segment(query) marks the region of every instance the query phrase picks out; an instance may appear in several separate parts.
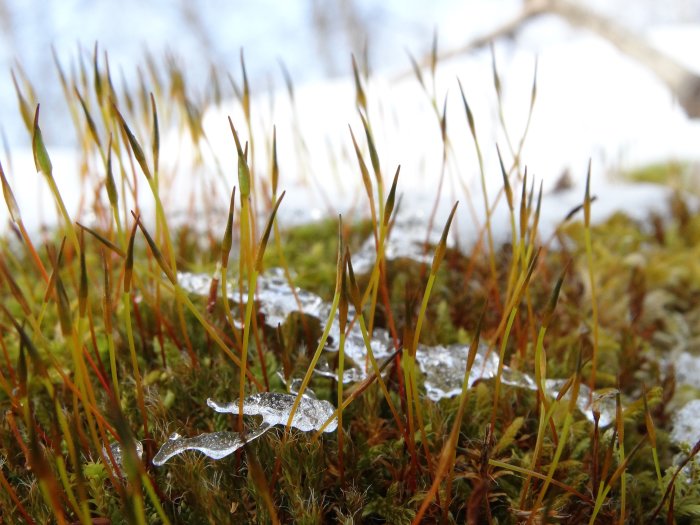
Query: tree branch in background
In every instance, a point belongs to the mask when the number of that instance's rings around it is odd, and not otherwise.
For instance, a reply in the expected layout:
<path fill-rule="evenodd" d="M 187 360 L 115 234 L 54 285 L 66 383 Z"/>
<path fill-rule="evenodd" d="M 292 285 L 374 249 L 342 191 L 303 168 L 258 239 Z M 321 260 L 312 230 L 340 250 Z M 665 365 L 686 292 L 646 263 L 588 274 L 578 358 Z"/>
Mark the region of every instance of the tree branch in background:
<path fill-rule="evenodd" d="M 521 12 L 514 18 L 487 34 L 476 38 L 460 48 L 450 50 L 440 55 L 441 60 L 450 59 L 483 47 L 500 38 L 513 38 L 523 25 L 538 16 L 548 14 L 556 15 L 564 19 L 573 26 L 579 27 L 595 33 L 609 42 L 625 54 L 633 58 L 653 72 L 673 93 L 688 116 L 692 118 L 700 118 L 700 75 L 690 71 L 672 57 L 654 47 L 642 36 L 630 30 L 610 19 L 580 4 L 567 0 L 527 0 Z M 430 56 L 422 61 L 422 65 L 426 67 L 430 64 Z"/>

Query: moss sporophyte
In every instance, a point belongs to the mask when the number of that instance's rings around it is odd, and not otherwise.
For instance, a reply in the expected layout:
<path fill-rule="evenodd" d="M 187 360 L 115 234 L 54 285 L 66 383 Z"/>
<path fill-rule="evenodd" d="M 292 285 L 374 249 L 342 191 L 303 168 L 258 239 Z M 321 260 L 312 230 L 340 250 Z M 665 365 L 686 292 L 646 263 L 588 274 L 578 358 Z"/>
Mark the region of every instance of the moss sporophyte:
<path fill-rule="evenodd" d="M 697 416 L 700 301 L 700 213 L 688 186 L 671 193 L 665 215 L 598 217 L 608 187 L 596 188 L 596 163 L 589 164 L 585 184 L 566 210 L 547 211 L 562 199 L 525 168 L 527 131 L 535 106 L 537 77 L 523 89 L 530 101 L 521 138 L 508 133 L 503 77 L 491 62 L 500 146 L 487 148 L 468 83 L 455 81 L 459 113 L 452 112 L 438 75 L 437 51 L 426 71 L 415 65 L 416 83 L 437 126 L 420 131 L 440 142 L 437 158 L 422 171 L 395 165 L 383 126 L 390 117 L 361 61 L 353 60 L 352 96 L 337 101 L 350 107 L 352 121 L 339 123 L 341 149 L 307 142 L 293 87 L 288 78 L 289 123 L 268 118 L 241 61 L 240 80 L 232 79 L 231 117 L 212 108 L 225 86 L 195 95 L 177 61 L 149 59 L 137 85 L 117 90 L 109 62 L 95 51 L 89 68 L 84 53 L 68 67 L 54 56 L 78 140 L 79 187 L 65 183 L 67 166 L 41 131 L 57 111 L 44 104 L 40 113 L 30 86 L 15 80 L 19 110 L 31 141 L 33 166 L 57 219 L 45 232 L 31 226 L 24 202 L 20 153 L 5 156 L 0 175 L 10 225 L 0 239 L 0 443 L 0 506 L 11 523 L 107 523 L 348 522 L 368 523 L 695 523 L 700 505 Z M 649 181 L 667 169 L 680 186 L 679 162 L 627 174 Z M 465 155 L 478 175 L 473 189 L 456 167 Z M 338 168 L 318 177 L 310 167 L 321 155 Z M 429 195 L 416 184 L 416 177 L 431 182 Z M 216 141 L 226 144 L 226 156 L 217 156 Z M 460 124 L 468 142 L 456 140 Z"/>

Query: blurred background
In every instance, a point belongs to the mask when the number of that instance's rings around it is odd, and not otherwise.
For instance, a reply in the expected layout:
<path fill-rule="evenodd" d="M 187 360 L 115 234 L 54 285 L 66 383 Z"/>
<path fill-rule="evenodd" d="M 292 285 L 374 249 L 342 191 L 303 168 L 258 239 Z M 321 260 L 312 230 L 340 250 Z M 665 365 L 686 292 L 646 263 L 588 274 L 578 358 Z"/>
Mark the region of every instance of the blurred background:
<path fill-rule="evenodd" d="M 401 188 L 410 198 L 410 207 L 426 217 L 436 197 L 443 149 L 435 108 L 444 104 L 452 150 L 441 211 L 446 213 L 462 194 L 480 195 L 479 168 L 459 92 L 463 85 L 476 120 L 490 191 L 499 191 L 502 184 L 495 144 L 544 183 L 547 225 L 554 226 L 580 201 L 588 162 L 592 161 L 593 184 L 598 194 L 596 217 L 601 219 L 621 209 L 638 218 L 667 205 L 659 181 L 668 191 L 667 165 L 678 165 L 678 187 L 692 191 L 700 177 L 700 96 L 696 95 L 698 114 L 690 117 L 675 91 L 647 66 L 620 51 L 607 37 L 550 10 L 514 24 L 527 8 L 554 0 L 328 0 L 248 1 L 130 0 L 97 2 L 85 0 L 0 0 L 0 130 L 4 144 L 0 157 L 16 187 L 16 195 L 30 225 L 51 224 L 51 201 L 35 171 L 29 136 L 21 120 L 11 72 L 26 94 L 28 78 L 41 105 L 41 124 L 69 210 L 77 210 L 86 191 L 79 177 L 82 159 L 54 60 L 58 60 L 70 78 L 83 75 L 90 86 L 94 48 L 98 44 L 100 68 L 105 66 L 104 52 L 108 53 L 110 71 L 119 93 L 136 91 L 141 78 L 146 91 L 155 90 L 148 68 L 181 72 L 186 82 L 186 101 L 194 106 L 211 143 L 192 145 L 165 129 L 162 159 L 171 161 L 173 175 L 189 185 L 203 149 L 212 154 L 202 171 L 204 181 L 218 173 L 235 173 L 235 161 L 227 115 L 238 125 L 244 122 L 233 85 L 241 82 L 240 54 L 243 50 L 250 83 L 258 144 L 265 144 L 276 124 L 284 189 L 306 188 L 289 194 L 284 207 L 288 222 L 347 212 L 363 195 L 347 127 L 361 128 L 356 108 L 351 55 L 372 74 L 367 81 L 374 131 L 386 177 L 401 163 Z M 567 0 L 566 5 L 582 8 L 633 33 L 635 40 L 664 54 L 700 84 L 700 0 Z M 413 72 L 410 57 L 427 64 L 436 34 L 440 59 L 433 85 L 422 89 Z M 513 24 L 493 41 L 502 87 L 502 109 L 497 102 L 488 39 L 473 47 L 473 42 Z M 172 196 L 171 209 L 185 208 L 190 217 L 193 189 L 168 183 Z M 290 107 L 283 70 L 288 70 L 296 89 L 295 110 Z M 202 210 L 212 210 L 205 196 L 215 194 L 205 182 L 199 190 Z M 158 102 L 164 128 L 173 98 L 164 97 Z M 537 96 L 530 122 L 531 87 L 537 62 Z M 615 179 L 658 184 L 627 186 L 610 184 Z M 258 166 L 268 165 L 265 148 L 257 148 Z M 523 133 L 528 134 L 520 155 L 513 150 Z M 484 217 L 477 198 L 470 216 Z M 618 176 L 642 169 L 642 177 Z M 0 221 L 5 225 L 6 211 L 0 208 Z M 214 85 L 221 87 L 221 94 L 211 95 Z M 648 176 L 648 166 L 661 166 Z"/>
<path fill-rule="evenodd" d="M 388 72 L 411 71 L 407 51 L 419 58 L 429 52 L 434 32 L 438 31 L 440 51 L 458 49 L 475 36 L 484 34 L 517 15 L 524 3 L 517 0 L 386 0 L 295 0 L 281 1 L 203 0 L 123 0 L 119 1 L 63 0 L 0 0 L 0 125 L 10 145 L 26 145 L 26 136 L 21 125 L 10 74 L 20 64 L 35 87 L 37 98 L 54 116 L 45 125 L 45 134 L 50 143 L 65 145 L 75 139 L 58 116 L 67 117 L 51 52 L 52 45 L 62 63 L 69 64 L 80 52 L 89 65 L 95 42 L 108 51 L 111 65 L 117 77 L 132 83 L 147 51 L 159 60 L 167 53 L 177 59 L 188 73 L 192 90 L 204 89 L 212 65 L 225 77 L 225 71 L 238 72 L 239 50 L 244 49 L 251 83 L 258 90 L 282 85 L 279 62 L 283 62 L 296 83 L 308 83 L 322 78 L 346 76 L 350 73 L 350 54 L 362 55 L 366 50 L 372 70 Z M 700 0 L 593 0 L 584 3 L 641 33 L 671 27 L 681 29 L 700 24 Z M 539 52 L 541 47 L 551 44 L 552 33 L 559 39 L 571 38 L 576 32 L 557 20 L 550 20 L 518 35 L 513 44 Z"/>

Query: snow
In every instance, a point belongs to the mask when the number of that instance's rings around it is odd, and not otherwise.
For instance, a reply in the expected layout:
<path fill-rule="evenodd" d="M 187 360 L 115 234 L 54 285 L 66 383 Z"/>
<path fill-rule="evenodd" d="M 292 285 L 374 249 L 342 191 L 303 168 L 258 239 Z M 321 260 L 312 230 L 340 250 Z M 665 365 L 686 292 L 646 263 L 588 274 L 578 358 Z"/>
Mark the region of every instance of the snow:
<path fill-rule="evenodd" d="M 662 211 L 667 190 L 658 186 L 630 185 L 610 182 L 608 175 L 613 171 L 659 161 L 699 161 L 700 122 L 688 119 L 663 84 L 644 68 L 600 38 L 549 15 L 530 22 L 514 42 L 497 42 L 495 50 L 503 88 L 503 103 L 508 133 L 516 145 L 527 118 L 535 58 L 539 61 L 535 109 L 522 157 L 531 174 L 544 182 L 546 193 L 543 209 L 542 233 L 548 236 L 569 210 L 581 202 L 583 181 L 589 158 L 593 161 L 594 220 L 602 220 L 618 209 L 642 218 L 648 211 Z M 268 93 L 257 80 L 276 68 L 269 49 L 310 52 L 309 35 L 297 41 L 275 25 L 309 24 L 305 13 L 290 7 L 276 13 L 268 40 L 255 40 L 247 50 L 249 73 L 254 82 L 253 119 L 257 166 L 266 171 L 272 124 L 277 126 L 282 189 L 289 190 L 279 214 L 283 226 L 358 209 L 363 215 L 366 201 L 347 127 L 350 123 L 361 144 L 365 142 L 354 102 L 354 83 L 349 76 L 323 80 L 317 70 L 296 86 L 296 126 L 293 109 L 284 88 Z M 429 100 L 413 76 L 399 43 L 418 45 L 395 23 L 375 38 L 395 51 L 390 59 L 384 46 L 367 88 L 371 119 L 386 184 L 399 163 L 402 167 L 399 188 L 404 197 L 403 208 L 426 218 L 436 197 L 443 149 L 437 120 Z M 477 134 L 484 154 L 489 195 L 493 197 L 502 185 L 494 144 L 498 143 L 510 161 L 506 138 L 498 123 L 489 52 L 484 49 L 440 64 L 436 81 L 437 104 L 441 107 L 446 95 L 448 131 L 452 148 L 436 223 L 441 225 L 454 200 L 461 200 L 457 225 L 460 232 L 475 232 L 484 215 L 475 150 L 465 118 L 457 80 L 461 80 L 476 121 Z M 244 141 L 248 138 L 242 111 L 237 103 L 228 102 L 207 112 L 203 123 L 217 160 L 208 155 L 204 168 L 194 166 L 195 149 L 179 130 L 163 131 L 163 172 L 172 171 L 176 178 L 162 189 L 168 208 L 174 216 L 201 216 L 200 222 L 209 223 L 217 216 L 223 226 L 229 194 L 235 175 L 235 153 L 227 119 L 230 114 Z M 519 1 L 464 3 L 442 2 L 429 10 L 414 3 L 391 3 L 380 8 L 364 1 L 358 9 L 362 14 L 379 13 L 384 20 L 412 20 L 418 28 L 434 22 L 442 49 L 450 49 L 514 16 L 520 7 Z M 678 1 L 665 17 L 653 5 L 644 7 L 662 23 L 632 24 L 656 45 L 696 71 L 700 71 L 700 22 L 692 6 Z M 12 165 L 3 159 L 29 232 L 58 222 L 48 190 L 35 171 L 29 148 L 12 147 Z M 70 212 L 77 213 L 81 194 L 90 200 L 92 193 L 81 188 L 77 155 L 69 148 L 49 146 L 56 178 Z M 148 10 L 163 8 L 153 3 L 143 7 L 144 19 L 157 18 L 147 31 L 126 19 L 140 9 L 135 2 L 112 20 L 152 39 L 178 29 L 191 36 L 167 9 L 160 19 Z M 115 46 L 130 69 L 140 60 L 142 39 L 113 38 L 105 31 L 103 47 Z M 571 172 L 575 187 L 565 193 L 549 194 L 562 172 Z M 495 213 L 496 237 L 508 238 L 508 223 L 504 204 Z M 53 5 L 55 32 L 60 35 L 75 20 Z M 97 25 L 104 23 L 104 13 L 76 2 L 65 10 L 80 9 Z M 242 40 L 262 23 L 252 11 L 243 10 L 239 17 L 250 21 L 239 36 Z M 230 43 L 218 29 L 209 34 L 213 48 L 230 50 Z M 154 209 L 149 191 L 141 191 L 141 208 L 148 214 Z M 188 37 L 176 43 L 199 57 L 201 50 Z M 219 27 L 207 7 L 199 14 L 207 27 Z M 42 127 L 48 128 L 52 120 L 51 105 L 42 112 Z M 349 49 L 335 57 L 349 73 Z M 203 202 L 214 187 L 220 208 Z M 7 228 L 7 211 L 0 211 L 1 228 Z M 306 142 L 307 155 L 299 145 L 300 136 Z M 11 3 L 11 10 L 24 14 L 20 7 Z M 217 161 L 224 176 L 216 175 Z M 45 133 L 49 138 L 68 134 Z M 419 41 L 431 42 L 425 33 Z M 3 113 L 17 115 L 16 108 Z M 64 40 L 55 43 L 63 50 Z"/>

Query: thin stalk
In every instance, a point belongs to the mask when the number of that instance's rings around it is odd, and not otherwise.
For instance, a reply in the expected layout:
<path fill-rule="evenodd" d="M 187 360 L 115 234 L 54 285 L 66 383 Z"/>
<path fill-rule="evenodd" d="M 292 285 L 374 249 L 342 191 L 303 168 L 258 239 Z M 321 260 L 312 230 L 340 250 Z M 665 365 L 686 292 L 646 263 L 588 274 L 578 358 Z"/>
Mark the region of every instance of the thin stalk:
<path fill-rule="evenodd" d="M 591 214 L 590 210 L 591 206 L 590 186 L 591 168 L 591 161 L 589 161 L 586 183 L 584 202 L 584 238 L 589 278 L 591 289 L 592 322 L 593 328 L 593 351 L 591 363 L 591 375 L 589 381 L 591 396 L 594 390 L 596 382 L 597 363 L 599 346 L 598 306 L 597 301 L 596 285 L 594 271 L 594 263 L 591 236 L 590 220 Z"/>
<path fill-rule="evenodd" d="M 254 297 L 258 273 L 254 270 L 249 274 L 248 285 L 248 295 L 245 310 L 243 338 L 241 348 L 241 370 L 239 384 L 239 406 L 237 422 L 239 432 L 243 432 L 243 407 L 245 395 L 245 374 L 247 367 L 247 357 L 250 332 L 251 319 L 254 302 Z"/>
<path fill-rule="evenodd" d="M 619 390 L 620 386 L 618 380 L 618 391 L 616 395 L 616 420 L 618 440 L 618 463 L 625 466 L 624 426 L 624 421 L 620 394 Z M 620 477 L 620 505 L 619 524 L 624 525 L 626 513 L 626 481 L 625 472 L 624 469 Z"/>
<path fill-rule="evenodd" d="M 139 223 L 135 222 L 130 235 L 123 281 L 122 306 L 123 323 L 126 329 L 128 346 L 134 378 L 136 385 L 137 403 L 141 413 L 145 436 L 149 436 L 148 427 L 148 420 L 145 405 L 145 399 L 141 375 L 137 358 L 131 316 L 131 289 L 133 270 L 133 258 L 135 234 Z"/>
<path fill-rule="evenodd" d="M 349 251 L 350 250 L 346 250 L 347 269 L 349 280 L 347 284 L 349 289 L 349 294 L 355 308 L 359 323 L 368 358 L 374 372 L 377 376 L 378 382 L 392 414 L 401 433 L 404 433 L 404 427 L 392 400 L 387 387 L 379 371 L 380 368 L 375 358 L 374 353 L 371 347 L 369 332 L 365 323 L 361 308 L 359 289 L 357 285 Z M 342 372 L 339 372 L 339 377 L 342 382 Z M 341 328 L 341 335 L 345 331 Z"/>
<path fill-rule="evenodd" d="M 480 181 L 485 210 L 486 214 L 485 221 L 489 251 L 489 266 L 491 271 L 493 282 L 497 282 L 498 276 L 495 260 L 495 253 L 492 229 L 491 226 L 491 211 L 489 203 L 483 157 L 478 139 L 476 134 L 474 118 L 471 110 L 466 98 L 461 82 L 458 80 L 461 95 L 468 123 L 477 154 L 480 172 Z"/>
<path fill-rule="evenodd" d="M 349 252 L 346 250 L 343 266 L 343 272 L 341 277 L 339 311 L 339 330 L 340 334 L 339 339 L 338 364 L 337 397 L 337 406 L 342 408 L 343 397 L 344 375 L 344 368 L 346 333 L 349 305 L 349 297 L 347 277 L 347 267 L 349 260 Z M 343 413 L 342 409 L 338 413 L 338 460 L 341 486 L 345 485 L 345 472 L 343 458 L 344 436 L 344 432 L 342 424 L 343 420 Z"/>
<path fill-rule="evenodd" d="M 573 415 L 578 397 L 580 384 L 581 354 L 579 351 L 576 369 L 573 379 L 573 388 L 570 399 L 567 405 L 567 410 L 557 446 L 554 456 L 550 464 L 545 482 L 541 488 L 529 518 L 528 523 L 532 523 L 533 519 L 541 507 L 545 496 L 550 484 L 551 484 L 564 448 L 568 439 L 568 435 L 573 419 Z"/>
<path fill-rule="evenodd" d="M 228 275 L 228 264 L 232 243 L 233 221 L 235 202 L 235 195 L 236 189 L 234 185 L 231 195 L 227 224 L 222 242 L 222 247 L 220 267 L 222 301 L 224 306 L 224 312 L 230 328 L 238 344 L 241 345 L 239 331 L 235 325 L 229 302 L 227 277 Z"/>
<path fill-rule="evenodd" d="M 503 107 L 503 102 L 501 82 L 496 63 L 495 50 L 493 43 L 491 43 L 490 47 L 492 62 L 492 72 L 495 90 L 497 95 L 498 117 L 505 136 L 510 153 L 515 159 L 516 153 L 505 122 Z"/>
<path fill-rule="evenodd" d="M 43 173 L 56 203 L 65 222 L 66 231 L 69 239 L 73 246 L 75 253 L 79 253 L 80 249 L 78 239 L 72 222 L 54 179 L 52 165 L 44 143 L 39 123 L 39 113 L 40 105 L 37 105 L 34 118 L 32 144 L 36 170 Z"/>
<path fill-rule="evenodd" d="M 518 310 L 518 306 L 514 306 L 511 310 L 506 325 L 505 332 L 502 339 L 500 348 L 498 370 L 495 378 L 494 393 L 494 402 L 490 426 L 492 435 L 495 428 L 496 418 L 498 413 L 498 403 L 500 399 L 501 379 L 505 357 L 505 352 L 507 345 L 514 320 Z"/>
<path fill-rule="evenodd" d="M 518 245 L 516 237 L 516 225 L 514 209 L 514 202 L 512 189 L 510 185 L 509 178 L 504 166 L 500 148 L 496 145 L 503 181 L 503 186 L 506 197 L 509 210 L 509 214 L 511 230 L 511 244 L 513 251 L 513 259 L 511 262 L 511 270 L 507 284 L 506 297 L 507 302 L 511 295 L 513 288 L 516 274 L 516 269 L 519 261 L 515 258 L 519 258 Z"/>
<path fill-rule="evenodd" d="M 259 244 L 255 264 L 251 265 L 248 283 L 248 295 L 245 312 L 244 328 L 241 352 L 241 369 L 239 385 L 239 401 L 238 422 L 239 432 L 243 432 L 243 408 L 245 393 L 245 376 L 247 368 L 247 354 L 251 325 L 251 321 L 257 278 L 262 268 L 264 252 L 268 242 L 275 216 L 281 202 L 284 197 L 285 193 L 282 194 L 275 205 L 270 216 L 265 230 Z"/>
<path fill-rule="evenodd" d="M 404 368 L 406 379 L 407 407 L 409 416 L 409 431 L 413 436 L 412 417 L 413 403 L 415 402 L 416 417 L 421 434 L 425 453 L 429 466 L 431 466 L 431 458 L 426 436 L 421 404 L 418 400 L 418 393 L 416 381 L 415 361 L 416 353 L 422 327 L 426 314 L 428 302 L 437 274 L 440 265 L 447 249 L 447 236 L 458 205 L 455 203 L 446 223 L 439 243 L 435 252 L 430 272 L 424 293 L 409 351 L 405 357 Z"/>
<path fill-rule="evenodd" d="M 284 435 L 286 439 L 290 429 L 292 421 L 304 393 L 311 379 L 313 372 L 325 345 L 339 305 L 341 294 L 342 275 L 344 271 L 343 265 L 344 257 L 344 252 L 342 232 L 342 217 L 339 217 L 338 242 L 338 248 L 335 291 L 328 317 L 325 327 L 315 352 L 305 374 L 290 412 L 285 429 Z"/>
<path fill-rule="evenodd" d="M 647 402 L 647 394 L 646 387 L 643 383 L 642 387 L 643 389 L 643 399 L 645 415 L 645 423 L 650 442 L 657 480 L 658 489 L 660 493 L 663 493 L 663 482 L 658 455 L 655 428 Z"/>
<path fill-rule="evenodd" d="M 438 490 L 442 480 L 448 472 L 451 474 L 454 468 L 454 463 L 461 424 L 469 396 L 469 378 L 479 345 L 480 339 L 481 328 L 485 311 L 483 310 L 478 322 L 475 335 L 470 346 L 465 369 L 460 396 L 460 401 L 456 418 L 449 436 L 443 447 L 432 485 L 425 497 L 413 521 L 414 524 L 421 523 L 428 506 L 437 495 Z"/>
<path fill-rule="evenodd" d="M 28 234 L 25 227 L 21 216 L 20 211 L 11 188 L 7 179 L 1 163 L 0 164 L 0 179 L 2 183 L 2 188 L 5 201 L 12 221 L 18 226 L 21 235 L 26 244 L 33 262 L 41 274 L 44 280 L 48 285 L 49 279 L 48 274 L 41 260 L 38 255 Z"/>
<path fill-rule="evenodd" d="M 107 259 L 102 251 L 104 279 L 103 306 L 104 329 L 107 340 L 112 383 L 115 399 L 118 403 L 121 398 L 119 386 L 114 339 L 112 331 L 111 289 L 110 278 L 110 269 L 108 266 Z"/>
<path fill-rule="evenodd" d="M 390 191 L 386 203 L 381 207 L 379 228 L 373 218 L 373 222 L 379 231 L 378 239 L 375 229 L 375 238 L 377 254 L 374 266 L 373 266 L 369 284 L 362 299 L 358 313 L 366 301 L 369 293 L 370 299 L 369 326 L 369 334 L 373 333 L 373 328 L 377 302 L 377 296 L 380 284 L 380 278 L 385 275 L 386 270 L 384 258 L 385 254 L 385 244 L 389 231 L 391 219 L 395 204 L 395 200 L 398 178 L 400 171 L 400 165 L 396 170 Z M 370 204 L 373 209 L 373 203 L 372 192 L 368 189 L 368 194 L 370 197 Z"/>

